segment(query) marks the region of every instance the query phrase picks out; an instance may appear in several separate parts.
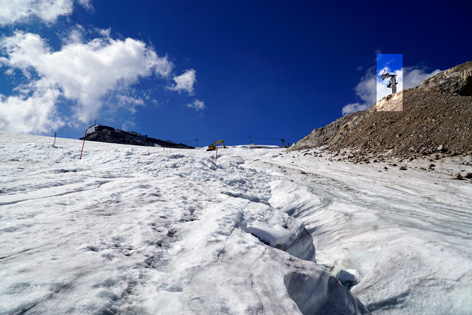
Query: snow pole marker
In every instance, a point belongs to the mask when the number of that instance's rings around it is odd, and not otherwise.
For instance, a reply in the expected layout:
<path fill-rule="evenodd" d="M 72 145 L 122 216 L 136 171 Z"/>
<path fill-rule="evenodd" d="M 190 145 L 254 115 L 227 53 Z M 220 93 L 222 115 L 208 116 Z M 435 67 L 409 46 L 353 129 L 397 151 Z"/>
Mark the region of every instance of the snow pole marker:
<path fill-rule="evenodd" d="M 85 131 L 85 133 L 83 143 L 81 152 L 79 160 L 80 158 L 81 160 L 83 151 L 84 148 L 85 140 L 87 133 L 87 131 Z"/>
<path fill-rule="evenodd" d="M 56 133 L 55 131 L 54 140 L 53 147 L 55 145 L 56 141 Z"/>
<path fill-rule="evenodd" d="M 217 155 L 218 149 L 218 145 L 216 145 L 216 149 L 215 158 L 215 163 L 217 160 Z"/>

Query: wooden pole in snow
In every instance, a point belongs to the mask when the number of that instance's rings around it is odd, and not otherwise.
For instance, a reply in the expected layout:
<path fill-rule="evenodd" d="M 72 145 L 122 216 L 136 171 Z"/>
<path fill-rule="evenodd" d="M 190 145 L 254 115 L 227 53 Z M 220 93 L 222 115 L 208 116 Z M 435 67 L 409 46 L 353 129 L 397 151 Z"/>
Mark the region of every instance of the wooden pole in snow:
<path fill-rule="evenodd" d="M 84 148 L 85 140 L 87 133 L 87 131 L 85 131 L 85 135 L 84 136 L 82 148 L 80 156 L 79 160 L 80 158 L 81 160 L 83 151 Z"/>
<path fill-rule="evenodd" d="M 56 131 L 55 133 L 53 147 L 55 145 L 56 139 Z"/>
<path fill-rule="evenodd" d="M 215 163 L 217 160 L 217 155 L 218 149 L 218 145 L 216 145 L 216 149 L 215 158 Z"/>

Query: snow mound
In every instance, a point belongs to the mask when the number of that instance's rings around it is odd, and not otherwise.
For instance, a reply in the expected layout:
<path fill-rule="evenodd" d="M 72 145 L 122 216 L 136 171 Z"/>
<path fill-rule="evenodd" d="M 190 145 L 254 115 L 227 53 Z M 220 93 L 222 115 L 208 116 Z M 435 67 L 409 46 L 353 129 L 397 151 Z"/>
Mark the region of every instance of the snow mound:
<path fill-rule="evenodd" d="M 262 223 L 252 223 L 247 226 L 246 231 L 256 236 L 263 241 L 274 247 L 288 247 L 291 236 L 289 231 L 281 227 L 276 226 L 270 227 Z"/>
<path fill-rule="evenodd" d="M 246 232 L 250 233 L 258 238 L 263 242 L 275 248 L 283 250 L 298 258 L 306 260 L 315 261 L 315 256 L 316 252 L 313 243 L 313 239 L 303 225 L 299 225 L 292 228 L 292 232 L 283 227 L 279 226 L 269 226 L 266 224 L 259 222 L 255 222 L 246 225 L 244 229 Z"/>

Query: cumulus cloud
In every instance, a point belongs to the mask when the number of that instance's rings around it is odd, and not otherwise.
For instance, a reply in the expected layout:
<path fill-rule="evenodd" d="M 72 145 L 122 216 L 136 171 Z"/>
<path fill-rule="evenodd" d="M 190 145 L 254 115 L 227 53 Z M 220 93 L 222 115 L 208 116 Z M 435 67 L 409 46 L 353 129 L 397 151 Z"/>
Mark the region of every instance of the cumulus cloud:
<path fill-rule="evenodd" d="M 205 103 L 199 100 L 195 100 L 193 103 L 187 104 L 187 107 L 195 109 L 197 111 L 204 110 L 206 108 Z"/>
<path fill-rule="evenodd" d="M 440 72 L 442 71 L 438 69 L 437 69 L 431 72 L 428 72 L 427 68 L 412 67 L 408 67 L 404 69 L 406 73 L 404 79 L 404 85 L 405 89 L 413 88 L 417 86 L 427 79 Z"/>
<path fill-rule="evenodd" d="M 381 80 L 380 76 L 384 69 L 392 74 L 392 70 L 388 68 L 383 69 L 375 73 L 375 67 L 370 67 L 366 72 L 354 89 L 356 95 L 361 101 L 348 104 L 342 108 L 342 113 L 343 115 L 362 110 L 366 110 L 378 100 L 390 94 L 392 89 L 387 88 L 388 80 Z M 397 76 L 397 91 L 414 87 L 418 85 L 425 80 L 440 72 L 442 70 L 435 70 L 429 73 L 426 68 L 410 67 L 405 67 L 405 68 L 394 71 Z"/>
<path fill-rule="evenodd" d="M 56 89 L 38 89 L 30 95 L 23 95 L 6 97 L 2 95 L 0 97 L 0 130 L 18 133 L 45 133 L 51 130 L 56 130 L 65 125 L 64 121 L 60 118 L 56 111 L 55 103 L 60 95 L 60 91 Z"/>
<path fill-rule="evenodd" d="M 354 89 L 356 95 L 361 99 L 364 104 L 368 104 L 372 105 L 375 101 L 376 81 L 375 76 L 373 73 L 373 68 L 369 68 L 366 73 L 361 79 Z"/>
<path fill-rule="evenodd" d="M 26 78 L 32 78 L 29 83 L 16 89 L 22 92 L 20 96 L 3 97 L 0 102 L 3 120 L 0 129 L 10 131 L 41 132 L 59 126 L 53 121 L 62 121 L 57 118 L 55 103 L 59 97 L 74 101 L 72 109 L 78 122 L 85 123 L 97 117 L 105 97 L 112 94 L 116 97 L 123 93 L 133 84 L 138 82 L 139 78 L 154 75 L 162 77 L 168 77 L 172 70 L 172 63 L 168 61 L 166 57 L 158 57 L 154 50 L 146 46 L 143 42 L 129 38 L 122 40 L 115 40 L 108 37 L 97 38 L 85 43 L 79 41 L 79 37 L 64 46 L 58 51 L 52 51 L 43 38 L 36 34 L 20 32 L 15 32 L 14 36 L 3 38 L 0 42 L 0 47 L 5 57 L 0 57 L 0 66 L 22 71 Z M 131 113 L 136 106 L 142 105 L 142 99 L 132 99 L 128 96 L 119 98 L 121 106 L 129 105 Z M 21 125 L 28 122 L 20 117 L 35 116 L 41 107 L 42 118 L 37 120 L 32 129 Z M 17 107 L 24 107 L 21 111 Z"/>
<path fill-rule="evenodd" d="M 185 91 L 189 93 L 189 94 L 193 93 L 193 86 L 196 81 L 196 71 L 192 69 L 185 71 L 182 75 L 178 76 L 176 76 L 172 79 L 177 83 L 173 86 L 169 87 L 169 89 L 180 92 Z"/>
<path fill-rule="evenodd" d="M 58 17 L 70 15 L 73 10 L 74 0 L 0 0 L 0 26 L 24 22 L 28 21 L 31 17 L 36 17 L 47 23 L 54 23 Z M 90 0 L 78 0 L 78 3 L 86 8 L 93 9 Z"/>
<path fill-rule="evenodd" d="M 361 101 L 352 103 L 345 105 L 342 109 L 342 115 L 345 115 L 354 112 L 362 110 L 367 110 L 371 105 L 375 103 L 376 95 L 376 78 L 373 66 L 372 68 L 367 69 L 366 73 L 361 79 L 354 89 L 356 96 L 361 99 Z"/>

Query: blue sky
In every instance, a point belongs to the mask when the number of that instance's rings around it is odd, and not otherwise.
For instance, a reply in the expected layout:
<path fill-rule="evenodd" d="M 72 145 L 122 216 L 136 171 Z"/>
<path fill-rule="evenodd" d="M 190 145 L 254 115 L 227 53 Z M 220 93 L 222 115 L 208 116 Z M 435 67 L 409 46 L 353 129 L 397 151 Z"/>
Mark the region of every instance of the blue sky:
<path fill-rule="evenodd" d="M 292 143 L 307 135 L 311 130 L 325 125 L 347 113 L 368 108 L 375 100 L 376 54 L 381 53 L 403 53 L 405 88 L 412 87 L 433 74 L 472 59 L 470 42 L 467 37 L 472 6 L 469 1 L 434 2 L 430 1 L 396 2 L 393 10 L 388 1 L 383 2 L 247 1 L 198 1 L 60 0 L 51 5 L 49 0 L 0 0 L 0 131 L 53 135 L 55 130 L 61 137 L 78 138 L 94 122 L 135 131 L 154 137 L 192 144 L 197 138 L 202 146 L 221 138 L 230 144 L 247 143 L 249 135 L 257 143 L 280 144 L 281 137 Z"/>

